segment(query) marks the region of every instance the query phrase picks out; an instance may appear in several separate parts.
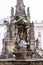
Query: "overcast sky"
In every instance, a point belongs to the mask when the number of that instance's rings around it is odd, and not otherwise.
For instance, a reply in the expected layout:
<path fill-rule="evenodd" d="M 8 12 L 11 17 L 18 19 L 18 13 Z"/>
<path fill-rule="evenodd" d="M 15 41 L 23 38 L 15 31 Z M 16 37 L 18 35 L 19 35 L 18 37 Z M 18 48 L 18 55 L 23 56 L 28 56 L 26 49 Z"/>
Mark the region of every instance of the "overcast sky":
<path fill-rule="evenodd" d="M 29 6 L 30 8 L 30 10 L 31 22 L 33 19 L 34 23 L 36 19 L 39 23 L 42 19 L 43 21 L 43 0 L 24 0 L 24 3 L 27 11 L 27 7 Z M 14 14 L 15 12 L 16 0 L 0 0 L 0 19 L 6 18 L 10 16 L 10 11 L 12 5 L 14 8 Z M 5 32 L 3 27 L 1 28 L 0 26 L 0 40 L 3 39 L 3 33 Z M 0 49 L 2 48 L 2 45 L 0 44 Z M 1 43 L 3 41 L 0 41 L 0 43 Z M 1 22 L 1 21 L 0 20 L 0 22 Z"/>
<path fill-rule="evenodd" d="M 40 21 L 43 20 L 43 0 L 24 0 L 24 4 L 25 4 L 27 10 L 28 5 L 30 8 L 31 20 L 35 21 L 36 20 Z M 6 18 L 6 17 L 10 16 L 10 11 L 12 5 L 14 7 L 14 11 L 15 9 L 16 1 L 18 0 L 0 0 L 0 19 Z"/>

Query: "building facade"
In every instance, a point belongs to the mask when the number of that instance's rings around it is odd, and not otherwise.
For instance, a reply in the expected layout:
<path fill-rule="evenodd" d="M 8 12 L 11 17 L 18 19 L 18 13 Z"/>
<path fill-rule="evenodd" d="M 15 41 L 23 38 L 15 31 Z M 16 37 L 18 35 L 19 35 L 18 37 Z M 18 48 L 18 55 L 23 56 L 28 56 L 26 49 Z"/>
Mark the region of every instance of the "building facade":
<path fill-rule="evenodd" d="M 36 48 L 39 49 L 40 52 L 39 52 L 42 56 L 43 54 L 43 50 L 42 52 L 43 48 L 43 22 L 37 23 L 39 22 L 35 23 L 34 22 L 34 26 L 35 38 L 36 42 L 39 42 L 37 43 L 36 44 Z"/>

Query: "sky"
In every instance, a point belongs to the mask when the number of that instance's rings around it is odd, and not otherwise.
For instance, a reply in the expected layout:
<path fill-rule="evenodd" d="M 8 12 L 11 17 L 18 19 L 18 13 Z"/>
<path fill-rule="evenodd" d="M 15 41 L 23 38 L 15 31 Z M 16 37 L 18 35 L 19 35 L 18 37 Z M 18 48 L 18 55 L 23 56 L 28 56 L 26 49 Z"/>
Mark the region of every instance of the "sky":
<path fill-rule="evenodd" d="M 28 5 L 30 7 L 30 11 L 31 21 L 35 21 L 36 20 L 40 22 L 42 19 L 43 21 L 43 0 L 24 0 L 24 3 L 27 10 Z M 0 19 L 6 18 L 6 17 L 10 16 L 10 11 L 12 5 L 14 8 L 14 12 L 15 10 L 15 8 L 17 0 L 0 0 Z"/>
<path fill-rule="evenodd" d="M 31 21 L 35 21 L 34 22 L 36 21 L 41 22 L 43 19 L 43 0 L 24 0 L 24 2 L 26 9 L 25 10 L 27 10 L 27 7 L 30 7 L 30 15 Z M 15 12 L 16 0 L 0 0 L 0 20 L 8 17 L 10 16 L 11 12 L 10 13 L 11 7 L 14 7 L 14 14 Z M 5 33 L 4 29 L 6 29 L 0 26 L 0 43 L 2 42 L 1 39 L 3 39 L 4 36 L 2 35 Z M 2 49 L 2 45 L 0 44 L 0 51 Z M 26 12 L 27 12 L 28 11 L 26 11 Z M 1 22 L 2 21 L 0 21 L 0 22 Z"/>

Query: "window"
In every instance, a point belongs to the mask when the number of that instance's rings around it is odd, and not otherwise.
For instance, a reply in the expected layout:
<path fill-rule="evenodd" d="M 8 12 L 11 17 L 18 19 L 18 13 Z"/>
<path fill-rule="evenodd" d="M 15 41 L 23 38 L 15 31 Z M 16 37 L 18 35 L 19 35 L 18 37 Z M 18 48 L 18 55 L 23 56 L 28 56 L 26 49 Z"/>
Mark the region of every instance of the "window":
<path fill-rule="evenodd" d="M 41 32 L 38 32 L 38 37 L 41 37 Z"/>

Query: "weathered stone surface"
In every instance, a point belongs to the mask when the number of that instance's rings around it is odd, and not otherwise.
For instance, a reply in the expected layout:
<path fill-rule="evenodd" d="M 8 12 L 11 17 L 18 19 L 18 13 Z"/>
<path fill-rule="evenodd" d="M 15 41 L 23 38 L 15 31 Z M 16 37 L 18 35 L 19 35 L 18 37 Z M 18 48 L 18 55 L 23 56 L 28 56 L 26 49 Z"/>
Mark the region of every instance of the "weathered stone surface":
<path fill-rule="evenodd" d="M 0 65 L 43 65 L 43 62 L 39 61 L 40 62 L 35 62 L 23 61 L 18 62 L 20 61 L 11 61 L 13 62 L 9 61 L 11 62 L 0 62 Z"/>

